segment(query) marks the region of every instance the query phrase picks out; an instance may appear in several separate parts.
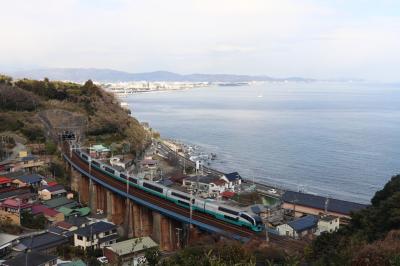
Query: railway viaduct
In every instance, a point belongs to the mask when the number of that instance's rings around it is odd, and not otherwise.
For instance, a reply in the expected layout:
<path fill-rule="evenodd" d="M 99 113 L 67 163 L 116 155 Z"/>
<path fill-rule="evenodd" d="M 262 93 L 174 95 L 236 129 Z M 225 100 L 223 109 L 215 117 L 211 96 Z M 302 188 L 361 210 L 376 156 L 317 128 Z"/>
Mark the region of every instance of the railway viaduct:
<path fill-rule="evenodd" d="M 71 172 L 71 188 L 79 193 L 80 201 L 89 205 L 94 213 L 99 209 L 103 210 L 109 220 L 123 228 L 123 233 L 129 237 L 137 237 L 150 236 L 158 243 L 162 251 L 172 251 L 178 249 L 197 238 L 202 232 L 206 232 L 229 238 L 243 241 L 254 240 L 261 242 L 265 241 L 265 232 L 257 233 L 249 229 L 231 224 L 217 219 L 207 214 L 190 210 L 133 187 L 128 187 L 123 183 L 89 166 L 73 152 L 64 150 L 62 154 Z M 305 247 L 303 242 L 270 233 L 268 238 L 270 243 L 288 250 L 301 250 Z"/>
<path fill-rule="evenodd" d="M 195 238 L 199 235 L 202 230 L 231 238 L 245 241 L 255 237 L 255 233 L 249 229 L 230 224 L 215 218 L 207 214 L 191 211 L 166 200 L 160 198 L 133 187 L 128 187 L 123 183 L 91 167 L 72 151 L 64 148 L 62 153 L 64 158 L 68 165 L 71 175 L 71 189 L 78 192 L 81 202 L 87 204 L 93 211 L 102 210 L 109 220 L 123 228 L 124 235 L 131 237 L 136 237 L 151 236 L 155 241 L 159 243 L 160 249 L 164 251 L 172 251 L 181 247 Z"/>
<path fill-rule="evenodd" d="M 182 223 L 140 204 L 118 193 L 107 188 L 90 177 L 75 167 L 70 162 L 71 180 L 71 189 L 78 192 L 81 202 L 91 207 L 93 213 L 101 209 L 108 219 L 117 225 L 121 226 L 124 235 L 130 238 L 135 237 L 151 236 L 159 245 L 161 250 L 166 251 L 172 251 L 180 247 L 184 238 L 185 227 Z M 97 174 L 94 170 L 93 175 Z"/>

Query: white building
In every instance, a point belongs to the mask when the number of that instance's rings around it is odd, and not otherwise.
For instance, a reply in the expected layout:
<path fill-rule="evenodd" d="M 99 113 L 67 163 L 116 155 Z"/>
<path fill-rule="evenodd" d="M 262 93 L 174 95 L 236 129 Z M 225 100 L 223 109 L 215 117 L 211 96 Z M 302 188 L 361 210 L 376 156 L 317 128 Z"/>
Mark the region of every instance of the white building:
<path fill-rule="evenodd" d="M 187 187 L 191 187 L 192 189 L 196 190 L 201 193 L 205 193 L 211 196 L 217 196 L 221 193 L 228 189 L 229 185 L 229 184 L 225 179 L 221 178 L 220 179 L 208 176 L 190 176 L 192 177 L 188 177 L 183 180 L 183 186 Z"/>
<path fill-rule="evenodd" d="M 338 230 L 340 222 L 339 217 L 334 216 L 330 215 L 324 215 L 326 216 L 322 216 L 318 222 L 317 227 L 317 229 L 315 233 L 317 235 L 319 235 L 324 232 L 328 232 L 330 233 Z"/>
<path fill-rule="evenodd" d="M 317 227 L 318 219 L 316 216 L 308 215 L 289 222 L 284 224 L 278 225 L 276 228 L 277 232 L 278 230 L 279 235 L 291 237 L 297 239 L 301 238 L 307 235 L 316 233 L 315 232 Z"/>
<path fill-rule="evenodd" d="M 102 221 L 93 223 L 83 227 L 74 232 L 74 247 L 80 247 L 85 250 L 90 247 L 97 248 L 101 248 L 105 246 L 108 246 L 116 242 L 119 236 L 117 235 L 116 225 Z"/>

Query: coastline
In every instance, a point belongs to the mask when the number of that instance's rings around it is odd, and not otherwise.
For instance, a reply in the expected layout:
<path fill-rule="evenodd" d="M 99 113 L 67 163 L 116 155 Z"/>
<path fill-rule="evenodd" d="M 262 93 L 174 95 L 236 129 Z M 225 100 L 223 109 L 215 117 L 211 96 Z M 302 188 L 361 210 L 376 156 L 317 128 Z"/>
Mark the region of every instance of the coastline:
<path fill-rule="evenodd" d="M 331 200 L 337 200 L 350 203 L 365 205 L 369 205 L 371 203 L 360 202 L 348 200 L 344 200 L 332 197 L 329 197 L 325 195 L 320 195 L 317 193 L 312 193 L 308 191 L 301 191 L 303 190 L 296 191 L 280 186 L 272 185 L 265 181 L 256 180 L 254 179 L 252 180 L 243 176 L 243 183 L 248 184 L 246 185 L 252 184 L 257 192 L 262 194 L 274 188 L 278 192 L 275 194 L 268 194 L 267 196 L 278 199 L 282 199 L 282 196 L 287 192 L 296 192 L 311 196 L 322 197 Z M 188 145 L 179 140 L 179 143 L 175 140 L 160 138 L 160 141 L 165 147 L 170 149 L 170 151 L 178 155 L 183 159 L 187 160 L 186 162 L 190 161 L 184 153 L 179 151 L 181 149 L 180 145 L 185 144 L 183 145 Z M 222 171 L 213 168 L 205 165 L 204 170 L 207 174 L 218 175 L 222 175 L 227 174 Z M 196 162 L 192 162 L 194 166 Z"/>

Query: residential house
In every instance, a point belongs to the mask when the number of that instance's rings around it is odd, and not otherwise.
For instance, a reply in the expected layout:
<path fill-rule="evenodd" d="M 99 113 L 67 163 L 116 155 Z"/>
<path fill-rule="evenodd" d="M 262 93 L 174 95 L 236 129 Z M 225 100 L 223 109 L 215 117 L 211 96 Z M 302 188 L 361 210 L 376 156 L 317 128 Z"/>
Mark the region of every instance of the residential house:
<path fill-rule="evenodd" d="M 47 162 L 39 157 L 40 156 L 29 155 L 21 158 L 18 158 L 16 162 L 14 167 L 16 171 L 18 170 L 31 171 L 35 171 L 39 169 L 44 166 Z"/>
<path fill-rule="evenodd" d="M 144 170 L 156 170 L 158 166 L 158 160 L 154 160 L 150 158 L 149 158 L 142 160 L 140 163 L 141 169 Z"/>
<path fill-rule="evenodd" d="M 67 217 L 67 219 L 65 220 L 69 225 L 70 223 L 73 227 L 80 228 L 89 225 L 90 221 L 89 219 L 85 217 L 75 216 L 69 216 L 71 217 Z"/>
<path fill-rule="evenodd" d="M 63 186 L 58 184 L 59 185 L 49 186 L 45 186 L 40 189 L 39 189 L 38 193 L 40 198 L 43 200 L 49 200 L 56 197 L 61 197 L 66 196 L 67 192 Z"/>
<path fill-rule="evenodd" d="M 16 235 L 13 235 L 4 233 L 0 233 L 0 258 L 1 258 L 9 254 L 11 251 L 13 245 L 16 244 L 17 240 L 20 236 Z"/>
<path fill-rule="evenodd" d="M 184 186 L 205 194 L 209 196 L 217 196 L 221 193 L 228 189 L 228 183 L 223 179 L 218 178 L 210 176 L 192 176 L 185 178 L 183 181 L 183 186 Z"/>
<path fill-rule="evenodd" d="M 287 210 L 294 210 L 296 216 L 300 216 L 309 214 L 312 215 L 319 215 L 324 214 L 336 216 L 340 218 L 340 221 L 343 225 L 349 221 L 351 212 L 354 212 L 365 208 L 369 205 L 335 199 L 322 197 L 317 195 L 313 195 L 300 192 L 286 191 L 281 198 L 283 202 L 282 207 Z"/>
<path fill-rule="evenodd" d="M 110 162 L 111 166 L 121 168 L 119 169 L 125 170 L 131 166 L 132 166 L 134 161 L 130 158 L 125 156 L 115 156 L 111 158 L 110 157 Z"/>
<path fill-rule="evenodd" d="M 50 200 L 44 201 L 43 204 L 52 209 L 56 209 L 61 207 L 63 206 L 69 208 L 74 208 L 79 206 L 79 204 L 75 201 L 71 199 L 69 199 L 65 197 L 58 197 Z"/>
<path fill-rule="evenodd" d="M 100 144 L 98 145 L 94 145 L 90 147 L 89 152 L 91 157 L 100 159 L 104 159 L 110 156 L 111 154 L 111 150 L 108 148 Z"/>
<path fill-rule="evenodd" d="M 10 198 L 14 198 L 20 195 L 22 195 L 26 194 L 31 193 L 31 189 L 28 187 L 24 187 L 20 188 L 13 188 L 7 189 L 3 191 L 0 192 L 0 201 Z"/>
<path fill-rule="evenodd" d="M 90 214 L 91 210 L 89 207 L 77 208 L 71 209 L 73 208 L 68 208 L 63 206 L 57 209 L 57 210 L 63 213 L 65 217 L 76 216 L 86 216 Z"/>
<path fill-rule="evenodd" d="M 26 211 L 26 212 L 30 212 L 32 208 L 32 204 L 28 203 L 23 203 L 21 200 L 9 198 L 4 201 L 0 203 L 0 221 L 3 222 L 8 222 L 12 224 L 21 225 L 21 214 Z"/>
<path fill-rule="evenodd" d="M 3 190 L 11 188 L 12 183 L 12 179 L 5 177 L 0 176 L 0 191 L 4 191 Z"/>
<path fill-rule="evenodd" d="M 38 251 L 45 254 L 50 254 L 55 253 L 58 246 L 68 243 L 68 238 L 65 236 L 57 234 L 50 232 L 43 232 L 45 233 L 40 233 L 36 235 L 32 235 L 19 240 L 19 242 L 13 249 L 16 251 L 23 252 L 27 250 L 32 251 Z"/>
<path fill-rule="evenodd" d="M 37 201 L 38 197 L 39 196 L 35 193 L 29 192 L 25 193 L 22 193 L 14 196 L 13 198 L 16 199 L 21 200 L 21 202 L 26 203 L 35 203 Z"/>
<path fill-rule="evenodd" d="M 30 252 L 26 253 L 22 253 L 17 255 L 17 256 L 2 263 L 2 265 L 7 266 L 19 266 L 23 265 L 30 266 L 50 266 L 57 265 L 57 256 L 49 255 L 42 254 L 38 252 Z"/>
<path fill-rule="evenodd" d="M 19 187 L 31 186 L 35 188 L 37 188 L 41 185 L 41 181 L 45 178 L 44 177 L 38 174 L 27 174 L 18 177 L 13 180 L 13 183 L 17 185 Z"/>
<path fill-rule="evenodd" d="M 105 246 L 108 246 L 116 242 L 119 236 L 118 237 L 116 226 L 114 224 L 102 221 L 100 221 L 80 228 L 74 232 L 74 246 L 79 247 L 85 250 L 88 248 L 101 248 Z"/>
<path fill-rule="evenodd" d="M 318 221 L 317 217 L 312 215 L 309 215 L 302 217 L 286 223 L 277 226 L 276 229 L 278 231 L 279 235 L 288 236 L 297 239 L 305 237 L 307 235 L 313 234 L 316 230 Z"/>
<path fill-rule="evenodd" d="M 43 215 L 50 224 L 51 222 L 51 224 L 59 222 L 64 221 L 64 215 L 63 213 L 47 207 L 43 205 L 39 204 L 32 206 L 32 214 L 35 215 Z"/>
<path fill-rule="evenodd" d="M 338 230 L 340 225 L 340 218 L 335 216 L 329 215 L 324 215 L 320 217 L 320 218 L 317 225 L 316 235 L 319 235 L 324 232 L 330 232 L 328 233 L 334 232 Z"/>
<path fill-rule="evenodd" d="M 133 262 L 133 265 L 138 265 L 145 262 L 145 253 L 147 249 L 153 248 L 159 245 L 149 237 L 143 237 L 141 238 L 135 238 L 120 242 L 112 244 L 103 248 L 103 254 L 108 260 L 110 264 L 129 265 Z"/>
<path fill-rule="evenodd" d="M 240 176 L 238 172 L 231 172 L 233 173 L 229 173 L 222 176 L 224 178 L 229 182 L 229 186 L 228 187 L 233 190 L 238 186 L 240 185 L 242 181 L 242 177 Z"/>

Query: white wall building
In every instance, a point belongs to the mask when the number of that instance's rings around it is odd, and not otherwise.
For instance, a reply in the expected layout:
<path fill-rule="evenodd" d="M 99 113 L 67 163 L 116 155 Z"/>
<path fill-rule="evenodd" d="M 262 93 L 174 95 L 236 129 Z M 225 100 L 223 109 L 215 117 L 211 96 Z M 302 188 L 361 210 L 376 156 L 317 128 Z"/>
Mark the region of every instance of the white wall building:
<path fill-rule="evenodd" d="M 317 235 L 319 235 L 324 232 L 328 232 L 330 233 L 338 230 L 339 228 L 340 221 L 339 217 L 334 216 L 330 215 L 325 215 L 327 216 L 322 216 L 318 222 L 317 227 L 317 229 L 315 233 Z"/>
<path fill-rule="evenodd" d="M 116 225 L 102 221 L 85 226 L 81 228 L 74 232 L 74 247 L 80 247 L 85 250 L 91 247 L 97 248 L 101 248 L 105 246 L 108 246 L 116 242 L 119 236 L 117 235 Z"/>

